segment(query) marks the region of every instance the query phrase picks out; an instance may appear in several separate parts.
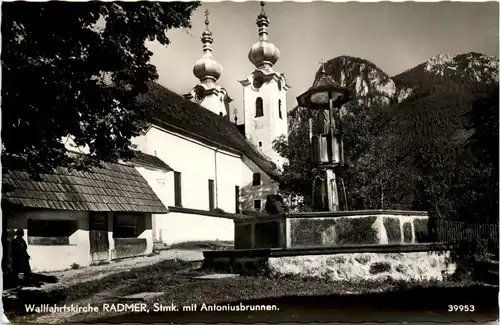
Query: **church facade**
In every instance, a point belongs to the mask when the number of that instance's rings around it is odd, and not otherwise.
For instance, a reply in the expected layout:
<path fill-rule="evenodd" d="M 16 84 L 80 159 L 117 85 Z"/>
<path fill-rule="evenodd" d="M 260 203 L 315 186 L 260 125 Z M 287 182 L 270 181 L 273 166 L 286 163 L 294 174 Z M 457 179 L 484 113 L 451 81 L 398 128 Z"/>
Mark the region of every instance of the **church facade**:
<path fill-rule="evenodd" d="M 202 57 L 194 64 L 193 73 L 200 80 L 187 95 L 181 95 L 155 83 L 151 84 L 149 91 L 137 98 L 137 104 L 145 107 L 150 113 L 149 128 L 140 136 L 131 140 L 138 150 L 133 161 L 110 164 L 84 172 L 59 168 L 49 175 L 42 175 L 40 180 L 31 179 L 25 172 L 9 171 L 3 175 L 2 184 L 13 188 L 3 196 L 2 207 L 7 221 L 4 225 L 4 256 L 8 256 L 8 244 L 17 228 L 25 231 L 33 271 L 52 271 L 152 253 L 155 241 L 168 245 L 189 241 L 221 240 L 234 241 L 234 219 L 242 218 L 244 214 L 255 214 L 265 210 L 267 196 L 278 193 L 280 170 L 283 160 L 272 148 L 272 141 L 286 132 L 287 123 L 286 104 L 286 91 L 289 87 L 283 75 L 272 69 L 279 57 L 279 49 L 268 41 L 267 30 L 269 20 L 263 9 L 257 20 L 259 39 L 251 48 L 248 57 L 256 69 L 241 83 L 244 93 L 244 123 L 239 126 L 229 120 L 229 104 L 232 100 L 225 89 L 217 83 L 223 68 L 212 56 L 213 37 L 206 20 L 206 29 L 202 35 Z M 68 137 L 63 142 L 72 154 L 87 154 L 88 148 L 77 147 Z"/>
<path fill-rule="evenodd" d="M 268 40 L 269 19 L 263 8 L 257 19 L 258 41 L 250 49 L 248 58 L 256 67 L 245 80 L 240 81 L 244 94 L 243 106 L 244 112 L 243 126 L 232 123 L 229 118 L 229 104 L 232 100 L 226 90 L 217 82 L 223 71 L 222 66 L 214 58 L 212 53 L 213 35 L 209 28 L 208 13 L 206 13 L 206 30 L 201 34 L 202 48 L 202 57 L 194 64 L 193 73 L 199 80 L 190 92 L 182 96 L 156 84 L 152 85 L 150 91 L 138 98 L 138 105 L 145 105 L 152 114 L 151 125 L 144 135 L 133 140 L 138 150 L 159 158 L 172 168 L 171 172 L 143 168 L 139 170 L 158 196 L 169 210 L 169 214 L 153 214 L 153 228 L 154 240 L 169 244 L 187 241 L 206 240 L 234 240 L 234 218 L 243 213 L 257 213 L 264 210 L 267 196 L 278 192 L 279 186 L 278 179 L 283 160 L 272 148 L 273 140 L 287 132 L 286 90 L 290 87 L 282 74 L 272 70 L 280 55 L 278 48 Z"/>

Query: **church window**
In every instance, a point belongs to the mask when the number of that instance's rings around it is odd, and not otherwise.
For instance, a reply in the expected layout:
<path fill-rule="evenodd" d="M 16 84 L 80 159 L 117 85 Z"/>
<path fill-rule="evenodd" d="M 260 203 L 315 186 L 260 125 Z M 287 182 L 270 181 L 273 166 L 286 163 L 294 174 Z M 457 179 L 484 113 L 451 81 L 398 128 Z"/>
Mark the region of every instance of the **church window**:
<path fill-rule="evenodd" d="M 181 173 L 179 172 L 174 172 L 174 205 L 177 207 L 182 207 L 182 200 L 181 177 Z"/>
<path fill-rule="evenodd" d="M 261 185 L 261 174 L 259 173 L 254 173 L 253 176 L 253 181 L 252 185 L 255 186 Z"/>
<path fill-rule="evenodd" d="M 258 200 L 254 200 L 254 209 L 256 210 L 260 210 L 261 208 L 261 201 L 259 198 Z"/>
<path fill-rule="evenodd" d="M 282 119 L 282 105 L 281 98 L 278 102 L 278 108 L 279 118 Z"/>
<path fill-rule="evenodd" d="M 221 112 L 219 112 L 219 116 L 221 116 L 222 118 L 223 114 L 222 112 Z"/>
<path fill-rule="evenodd" d="M 240 188 L 239 186 L 235 186 L 235 213 L 240 213 Z"/>
<path fill-rule="evenodd" d="M 214 180 L 209 179 L 208 181 L 208 185 L 209 203 L 209 211 L 213 210 L 215 207 L 215 189 Z"/>
<path fill-rule="evenodd" d="M 263 101 L 261 97 L 258 97 L 256 100 L 255 107 L 256 105 L 256 113 L 255 117 L 262 117 L 264 115 L 263 108 Z"/>
<path fill-rule="evenodd" d="M 259 147 L 262 147 L 262 143 L 263 142 L 259 141 Z"/>

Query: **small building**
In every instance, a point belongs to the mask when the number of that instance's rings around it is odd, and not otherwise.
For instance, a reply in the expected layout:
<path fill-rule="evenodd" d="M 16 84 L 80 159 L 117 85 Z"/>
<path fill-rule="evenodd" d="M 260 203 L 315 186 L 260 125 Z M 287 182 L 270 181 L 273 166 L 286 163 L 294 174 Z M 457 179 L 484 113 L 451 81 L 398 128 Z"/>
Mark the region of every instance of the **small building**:
<path fill-rule="evenodd" d="M 4 229 L 10 242 L 13 237 L 16 229 L 24 229 L 32 269 L 36 272 L 67 269 L 74 265 L 87 266 L 93 263 L 149 254 L 153 251 L 152 214 L 167 214 L 167 209 L 135 167 L 121 164 L 103 164 L 102 168 L 93 168 L 88 172 L 57 168 L 53 174 L 40 176 L 39 180 L 31 179 L 27 173 L 15 171 L 7 171 L 2 178 L 3 188 L 7 187 L 2 199 Z M 146 160 L 138 161 L 139 165 L 149 165 L 153 157 Z M 157 167 L 166 168 L 164 164 Z"/>

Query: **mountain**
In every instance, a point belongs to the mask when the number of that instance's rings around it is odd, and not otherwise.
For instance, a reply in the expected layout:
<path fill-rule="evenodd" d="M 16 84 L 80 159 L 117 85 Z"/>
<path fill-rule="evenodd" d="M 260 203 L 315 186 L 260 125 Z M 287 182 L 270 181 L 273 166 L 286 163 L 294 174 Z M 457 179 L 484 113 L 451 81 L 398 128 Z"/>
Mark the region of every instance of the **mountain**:
<path fill-rule="evenodd" d="M 417 93 L 456 92 L 464 91 L 469 92 L 474 92 L 485 87 L 498 84 L 499 80 L 498 69 L 498 58 L 493 57 L 478 53 L 472 52 L 466 54 L 462 54 L 454 57 L 448 54 L 439 54 L 422 63 L 395 76 L 391 77 L 375 64 L 367 60 L 349 56 L 340 56 L 327 61 L 325 67 L 326 74 L 340 85 L 350 89 L 355 99 L 349 105 L 356 105 L 361 104 L 367 106 L 375 104 L 387 105 L 401 102 Z M 316 80 L 320 77 L 321 68 L 316 73 Z"/>
<path fill-rule="evenodd" d="M 457 211 L 467 209 L 464 202 L 471 202 L 471 192 L 464 189 L 483 184 L 489 172 L 487 168 L 480 167 L 465 145 L 473 133 L 467 126 L 469 122 L 466 116 L 481 98 L 491 94 L 493 89 L 498 89 L 498 58 L 476 53 L 468 53 L 455 56 L 439 54 L 422 63 L 399 74 L 391 77 L 375 64 L 364 59 L 347 56 L 340 56 L 327 61 L 324 66 L 327 76 L 339 84 L 350 89 L 354 100 L 344 106 L 344 126 L 346 133 L 344 137 L 345 153 L 349 165 L 344 175 L 351 209 L 376 209 L 380 208 L 419 209 L 436 212 L 441 215 L 455 216 Z M 309 147 L 307 113 L 306 108 L 298 107 L 289 112 L 288 152 L 291 159 L 287 172 L 294 178 L 297 174 L 302 183 L 310 177 L 303 172 L 311 168 L 302 163 L 307 159 Z M 474 192 L 477 197 L 484 196 L 490 189 L 477 188 Z M 319 69 L 316 73 L 316 81 L 320 75 Z"/>
<path fill-rule="evenodd" d="M 413 93 L 417 92 L 424 93 L 449 92 L 462 91 L 476 92 L 493 85 L 497 85 L 499 81 L 498 70 L 498 58 L 493 57 L 478 53 L 473 52 L 452 57 L 450 54 L 439 54 L 420 64 L 392 78 L 400 92 L 404 90 Z"/>
<path fill-rule="evenodd" d="M 446 54 L 439 54 L 422 63 L 395 76 L 391 77 L 375 64 L 367 60 L 349 56 L 341 56 L 328 60 L 324 66 L 327 76 L 342 86 L 350 89 L 354 99 L 343 107 L 348 112 L 359 110 L 375 110 L 374 105 L 392 108 L 392 127 L 404 134 L 408 130 L 414 132 L 416 137 L 415 141 L 422 143 L 429 137 L 451 137 L 462 142 L 467 139 L 467 133 L 463 129 L 463 116 L 470 108 L 470 104 L 478 94 L 486 92 L 493 87 L 498 87 L 498 58 L 472 52 L 454 56 Z M 307 128 L 307 109 L 298 107 L 289 111 L 289 136 L 296 137 L 295 131 L 299 128 Z M 316 80 L 320 77 L 321 69 L 316 72 Z"/>
<path fill-rule="evenodd" d="M 445 77 L 455 80 L 463 78 L 472 82 L 478 82 L 490 84 L 498 83 L 498 75 L 499 63 L 497 58 L 478 53 L 473 52 L 464 54 L 453 57 L 450 55 L 441 53 L 431 58 L 427 61 L 392 78 L 400 85 L 404 84 L 409 85 L 416 83 L 430 75 Z"/>
<path fill-rule="evenodd" d="M 356 104 L 371 105 L 376 104 L 389 105 L 395 97 L 396 91 L 396 86 L 393 80 L 381 69 L 373 63 L 369 61 L 360 58 L 347 56 L 341 56 L 327 61 L 324 66 L 327 75 L 337 83 L 342 86 L 350 89 L 355 99 L 348 105 L 358 105 Z M 316 74 L 316 80 L 320 77 L 321 69 Z"/>

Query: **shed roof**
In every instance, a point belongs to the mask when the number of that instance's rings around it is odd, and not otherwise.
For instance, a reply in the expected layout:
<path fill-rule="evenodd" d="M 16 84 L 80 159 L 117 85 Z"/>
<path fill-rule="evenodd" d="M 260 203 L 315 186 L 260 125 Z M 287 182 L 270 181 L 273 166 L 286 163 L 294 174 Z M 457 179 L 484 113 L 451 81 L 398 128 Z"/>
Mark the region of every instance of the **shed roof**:
<path fill-rule="evenodd" d="M 51 175 L 45 174 L 40 176 L 41 180 L 31 179 L 28 173 L 16 171 L 5 171 L 2 180 L 3 186 L 13 187 L 12 189 L 3 194 L 3 198 L 15 205 L 20 205 L 26 208 L 36 208 L 60 210 L 85 211 L 139 212 L 144 213 L 169 213 L 167 209 L 153 191 L 146 181 L 134 167 L 117 164 L 103 164 L 102 168 L 93 168 L 88 172 L 58 168 Z"/>

